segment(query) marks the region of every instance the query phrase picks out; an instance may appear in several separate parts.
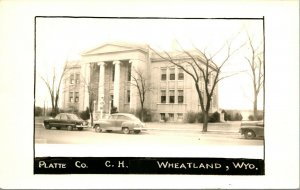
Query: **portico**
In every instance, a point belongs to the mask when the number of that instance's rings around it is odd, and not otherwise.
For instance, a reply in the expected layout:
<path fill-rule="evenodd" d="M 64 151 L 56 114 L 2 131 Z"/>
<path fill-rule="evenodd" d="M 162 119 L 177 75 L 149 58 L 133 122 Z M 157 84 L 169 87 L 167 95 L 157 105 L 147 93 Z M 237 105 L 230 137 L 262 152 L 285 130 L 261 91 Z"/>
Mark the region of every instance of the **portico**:
<path fill-rule="evenodd" d="M 129 112 L 138 108 L 138 94 L 135 86 L 131 85 L 132 80 L 131 75 L 134 74 L 134 69 L 139 67 L 143 68 L 147 60 L 145 55 L 147 52 L 135 48 L 109 44 L 105 45 L 82 54 L 81 65 L 84 65 L 85 76 L 85 80 L 90 82 L 90 88 L 84 88 L 84 100 L 83 107 L 89 107 L 89 101 L 93 99 L 96 114 L 101 117 L 104 113 L 109 114 L 111 111 L 114 106 L 118 112 Z"/>

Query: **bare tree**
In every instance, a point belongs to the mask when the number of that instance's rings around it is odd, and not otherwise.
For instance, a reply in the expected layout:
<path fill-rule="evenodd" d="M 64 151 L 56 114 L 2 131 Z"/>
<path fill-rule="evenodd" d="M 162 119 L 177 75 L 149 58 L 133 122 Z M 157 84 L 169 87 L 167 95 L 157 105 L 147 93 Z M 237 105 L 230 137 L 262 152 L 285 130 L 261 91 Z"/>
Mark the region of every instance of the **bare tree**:
<path fill-rule="evenodd" d="M 94 84 L 91 80 L 90 75 L 87 77 L 89 78 L 81 77 L 81 79 L 84 88 L 86 87 L 88 94 L 88 103 L 89 101 L 88 107 L 89 114 L 90 116 L 91 124 L 93 127 L 94 113 L 93 115 L 95 108 L 94 102 L 96 99 L 96 91 L 97 89 L 96 84 Z M 90 71 L 95 67 L 92 65 L 90 65 Z M 86 76 L 81 73 L 80 77 L 81 76 Z"/>
<path fill-rule="evenodd" d="M 132 73 L 131 74 L 131 79 L 132 77 L 131 84 L 137 88 L 139 96 L 139 98 L 141 106 L 141 120 L 144 121 L 144 104 L 146 96 L 146 93 L 151 90 L 151 89 L 148 83 L 147 84 L 146 76 L 141 70 L 134 68 Z"/>
<path fill-rule="evenodd" d="M 197 92 L 198 98 L 200 101 L 200 106 L 203 113 L 203 127 L 202 131 L 207 133 L 209 113 L 211 106 L 211 101 L 215 91 L 217 85 L 220 81 L 237 73 L 226 74 L 221 71 L 225 65 L 229 60 L 233 54 L 241 48 L 244 44 L 233 50 L 231 48 L 233 40 L 226 42 L 222 47 L 213 54 L 210 54 L 205 51 L 201 51 L 195 47 L 193 51 L 187 51 L 178 43 L 181 50 L 179 50 L 180 58 L 175 55 L 167 52 L 168 51 L 159 52 L 153 49 L 152 50 L 162 59 L 180 68 L 192 78 L 194 83 L 194 86 Z M 220 64 L 216 64 L 213 60 L 220 52 L 225 49 L 225 54 Z M 204 89 L 201 88 L 201 82 L 205 83 L 204 84 Z M 183 62 L 177 61 L 183 58 L 184 60 Z"/>
<path fill-rule="evenodd" d="M 61 74 L 59 75 L 61 76 L 57 76 L 55 69 L 54 67 L 53 70 L 53 74 L 51 78 L 51 81 L 48 80 L 48 78 L 46 79 L 43 77 L 40 78 L 44 81 L 44 82 L 47 87 L 49 93 L 51 98 L 51 102 L 52 108 L 51 115 L 54 116 L 58 114 L 59 112 L 58 102 L 59 100 L 60 95 L 60 91 L 62 80 L 68 69 L 67 65 L 66 63 Z"/>
<path fill-rule="evenodd" d="M 261 44 L 256 47 L 254 47 L 253 39 L 251 38 L 249 34 L 248 35 L 248 43 L 250 48 L 250 52 L 251 52 L 249 57 L 245 57 L 249 66 L 250 66 L 251 72 L 249 73 L 251 77 L 253 86 L 253 114 L 254 120 L 257 120 L 258 112 L 257 107 L 258 101 L 257 103 L 258 98 L 258 94 L 259 94 L 263 86 L 264 80 L 264 66 L 263 53 L 260 49 L 260 46 Z"/>

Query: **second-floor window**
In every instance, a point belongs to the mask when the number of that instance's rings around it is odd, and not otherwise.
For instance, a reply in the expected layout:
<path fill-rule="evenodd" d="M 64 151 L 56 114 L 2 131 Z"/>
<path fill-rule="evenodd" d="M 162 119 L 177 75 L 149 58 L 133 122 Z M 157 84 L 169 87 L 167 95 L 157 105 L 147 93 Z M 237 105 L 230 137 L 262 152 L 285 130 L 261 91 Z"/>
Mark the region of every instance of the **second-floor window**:
<path fill-rule="evenodd" d="M 184 74 L 183 69 L 179 68 L 178 71 L 178 80 L 184 80 Z"/>
<path fill-rule="evenodd" d="M 80 82 L 80 75 L 78 74 L 76 74 L 76 84 L 79 84 Z"/>
<path fill-rule="evenodd" d="M 131 63 L 129 63 L 127 69 L 127 81 L 131 81 Z"/>
<path fill-rule="evenodd" d="M 175 103 L 175 91 L 173 90 L 169 90 L 169 103 Z"/>
<path fill-rule="evenodd" d="M 170 68 L 169 72 L 170 70 L 170 75 L 169 80 L 175 80 L 175 68 Z"/>
<path fill-rule="evenodd" d="M 165 68 L 161 68 L 161 80 L 164 81 L 166 80 L 167 76 L 166 71 L 168 70 Z"/>
<path fill-rule="evenodd" d="M 116 66 L 112 65 L 112 81 L 114 81 L 115 73 L 115 67 Z"/>
<path fill-rule="evenodd" d="M 166 103 L 166 90 L 161 90 L 161 103 Z"/>
<path fill-rule="evenodd" d="M 184 99 L 183 90 L 178 90 L 178 103 L 183 103 L 184 101 Z"/>
<path fill-rule="evenodd" d="M 69 102 L 73 102 L 73 92 L 69 92 Z"/>
<path fill-rule="evenodd" d="M 127 90 L 127 103 L 130 103 L 130 90 Z"/>
<path fill-rule="evenodd" d="M 74 74 L 71 74 L 70 77 L 70 84 L 74 84 Z"/>

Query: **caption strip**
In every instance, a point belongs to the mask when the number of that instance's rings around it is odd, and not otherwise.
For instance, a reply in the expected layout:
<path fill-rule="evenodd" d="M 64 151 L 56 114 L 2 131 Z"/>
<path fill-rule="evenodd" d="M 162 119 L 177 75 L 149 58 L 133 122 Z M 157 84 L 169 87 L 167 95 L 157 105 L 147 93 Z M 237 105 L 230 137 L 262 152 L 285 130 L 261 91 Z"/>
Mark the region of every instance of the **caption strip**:
<path fill-rule="evenodd" d="M 129 157 L 36 157 L 34 163 L 34 174 L 179 174 L 202 175 L 264 175 L 264 160 L 258 159 L 242 159 L 220 158 L 151 158 Z"/>

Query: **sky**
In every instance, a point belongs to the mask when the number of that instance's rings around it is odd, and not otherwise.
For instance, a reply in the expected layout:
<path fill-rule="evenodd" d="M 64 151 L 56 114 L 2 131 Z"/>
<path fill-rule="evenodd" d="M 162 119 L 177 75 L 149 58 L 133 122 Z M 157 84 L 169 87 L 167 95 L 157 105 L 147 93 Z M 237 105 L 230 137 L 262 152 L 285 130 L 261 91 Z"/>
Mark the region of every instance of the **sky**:
<path fill-rule="evenodd" d="M 51 76 L 54 68 L 58 74 L 60 72 L 66 60 L 73 60 L 80 59 L 80 54 L 85 51 L 101 45 L 107 42 L 118 41 L 149 44 L 153 48 L 161 50 L 171 50 L 178 49 L 178 43 L 185 49 L 189 50 L 195 47 L 208 53 L 213 54 L 219 50 L 228 40 L 232 40 L 232 50 L 239 48 L 237 52 L 233 54 L 223 70 L 225 74 L 244 71 L 219 82 L 219 107 L 223 109 L 252 109 L 253 90 L 249 74 L 249 66 L 246 61 L 245 57 L 249 57 L 249 46 L 246 42 L 247 33 L 252 37 L 255 47 L 263 47 L 263 20 L 227 19 L 133 19 L 75 18 L 37 18 L 36 23 L 36 106 L 51 105 L 47 89 L 41 77 L 46 78 Z M 216 55 L 213 61 L 218 64 L 223 60 L 226 55 L 225 48 Z M 263 91 L 259 94 L 258 108 L 263 110 Z"/>

